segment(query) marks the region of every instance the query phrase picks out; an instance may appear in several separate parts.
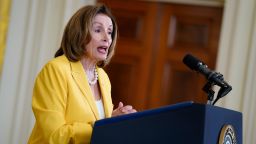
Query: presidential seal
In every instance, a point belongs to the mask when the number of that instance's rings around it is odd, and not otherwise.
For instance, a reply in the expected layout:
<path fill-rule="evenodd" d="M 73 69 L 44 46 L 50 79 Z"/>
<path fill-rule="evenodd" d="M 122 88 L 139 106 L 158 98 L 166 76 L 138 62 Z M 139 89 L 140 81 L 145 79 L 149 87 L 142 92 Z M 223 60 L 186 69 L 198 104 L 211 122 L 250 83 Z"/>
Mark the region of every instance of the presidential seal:
<path fill-rule="evenodd" d="M 237 144 L 236 135 L 235 131 L 232 125 L 224 125 L 221 130 L 221 132 L 219 138 L 219 144 Z"/>

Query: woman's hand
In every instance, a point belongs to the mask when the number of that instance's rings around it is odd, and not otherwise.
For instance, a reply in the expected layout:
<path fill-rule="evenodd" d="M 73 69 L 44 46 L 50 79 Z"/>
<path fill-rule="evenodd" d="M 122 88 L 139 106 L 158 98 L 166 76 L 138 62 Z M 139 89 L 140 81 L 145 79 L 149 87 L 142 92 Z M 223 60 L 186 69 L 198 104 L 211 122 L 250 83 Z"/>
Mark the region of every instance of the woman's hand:
<path fill-rule="evenodd" d="M 130 105 L 128 105 L 124 106 L 122 102 L 119 102 L 118 109 L 117 107 L 114 111 L 113 109 L 112 116 L 112 117 L 126 114 L 138 112 Z"/>

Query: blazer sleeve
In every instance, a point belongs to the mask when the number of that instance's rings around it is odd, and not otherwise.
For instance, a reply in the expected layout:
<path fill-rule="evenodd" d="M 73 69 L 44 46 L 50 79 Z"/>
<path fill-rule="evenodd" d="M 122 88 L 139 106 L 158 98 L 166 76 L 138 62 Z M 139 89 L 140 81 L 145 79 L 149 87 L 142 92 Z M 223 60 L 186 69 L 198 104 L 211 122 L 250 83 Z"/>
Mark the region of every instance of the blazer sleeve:
<path fill-rule="evenodd" d="M 43 134 L 44 139 L 49 143 L 53 144 L 60 143 L 64 144 L 69 143 L 89 143 L 91 137 L 92 129 L 92 125 L 87 122 L 80 122 L 66 123 L 65 118 L 65 113 L 67 97 L 67 80 L 65 72 L 66 70 L 55 64 L 48 63 L 42 70 L 39 74 L 36 80 L 33 92 L 32 103 L 32 107 L 36 120 L 36 122 Z"/>

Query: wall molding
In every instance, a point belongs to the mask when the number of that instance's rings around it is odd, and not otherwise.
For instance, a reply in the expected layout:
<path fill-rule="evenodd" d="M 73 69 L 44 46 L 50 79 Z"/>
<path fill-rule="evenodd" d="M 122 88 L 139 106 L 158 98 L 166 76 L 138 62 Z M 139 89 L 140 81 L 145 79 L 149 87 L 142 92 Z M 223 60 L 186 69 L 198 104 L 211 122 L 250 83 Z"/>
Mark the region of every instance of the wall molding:
<path fill-rule="evenodd" d="M 0 114 L 4 117 L 1 117 L 0 130 L 0 143 L 16 144 L 19 143 L 27 143 L 30 134 L 34 124 L 34 118 L 31 106 L 32 91 L 35 78 L 42 67 L 49 59 L 53 58 L 55 51 L 58 49 L 64 27 L 67 21 L 73 13 L 76 10 L 83 5 L 89 4 L 93 4 L 95 0 L 53 0 L 55 1 L 49 0 L 38 1 L 30 0 L 12 0 L 9 30 L 8 33 L 5 57 L 0 85 Z"/>
<path fill-rule="evenodd" d="M 224 0 L 142 0 L 145 1 L 159 2 L 172 3 L 182 4 L 197 5 L 208 6 L 219 7 L 223 7 L 224 5 Z"/>

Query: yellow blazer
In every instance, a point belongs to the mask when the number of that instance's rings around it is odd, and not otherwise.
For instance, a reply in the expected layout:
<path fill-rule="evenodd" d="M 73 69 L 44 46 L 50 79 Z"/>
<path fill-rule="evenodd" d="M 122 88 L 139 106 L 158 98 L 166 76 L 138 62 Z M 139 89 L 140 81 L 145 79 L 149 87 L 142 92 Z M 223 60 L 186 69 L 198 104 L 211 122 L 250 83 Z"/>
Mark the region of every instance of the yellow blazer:
<path fill-rule="evenodd" d="M 48 144 L 46 143 L 55 144 L 78 143 L 90 143 L 93 123 L 100 118 L 99 116 L 96 104 L 94 99 L 87 79 L 86 74 L 80 61 L 76 62 L 71 62 L 64 56 L 60 56 L 48 62 L 37 76 L 33 92 L 32 103 L 32 107 L 36 121 L 31 135 L 29 139 L 28 143 L 33 144 Z M 111 96 L 111 87 L 109 79 L 107 75 L 102 68 L 97 68 L 99 78 L 98 81 L 99 83 L 106 117 L 111 117 L 113 106 Z"/>

